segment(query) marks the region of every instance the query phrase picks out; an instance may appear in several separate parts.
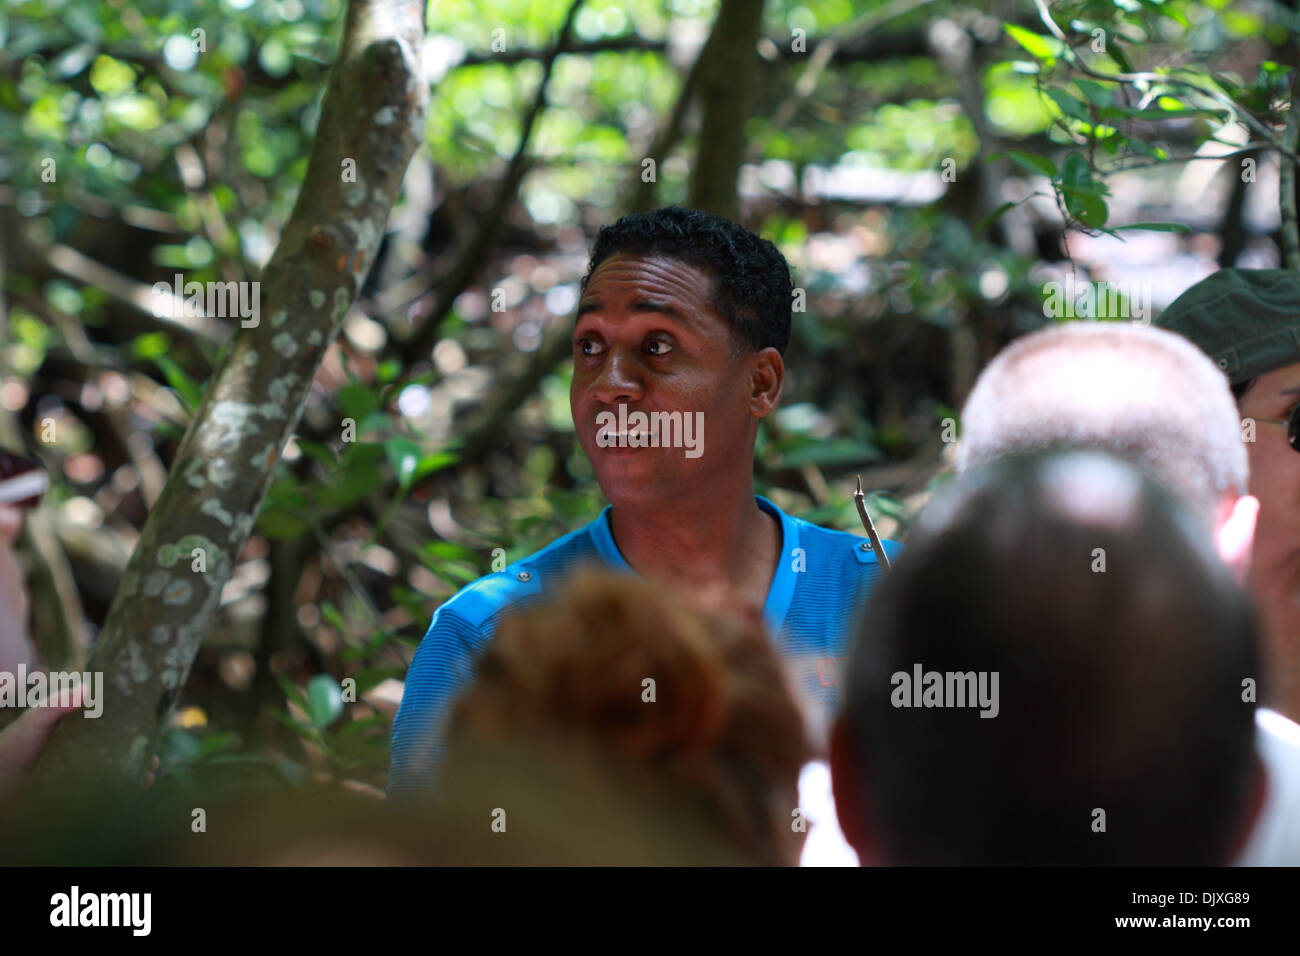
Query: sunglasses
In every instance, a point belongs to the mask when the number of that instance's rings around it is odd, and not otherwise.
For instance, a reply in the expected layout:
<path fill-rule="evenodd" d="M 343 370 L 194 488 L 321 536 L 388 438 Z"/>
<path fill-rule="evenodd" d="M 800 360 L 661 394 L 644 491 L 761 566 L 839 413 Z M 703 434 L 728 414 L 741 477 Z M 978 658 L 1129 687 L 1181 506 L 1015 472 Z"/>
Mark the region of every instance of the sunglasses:
<path fill-rule="evenodd" d="M 1300 404 L 1297 404 L 1291 411 L 1287 419 L 1256 418 L 1256 421 L 1283 425 L 1287 425 L 1287 437 L 1290 447 L 1300 453 Z"/>

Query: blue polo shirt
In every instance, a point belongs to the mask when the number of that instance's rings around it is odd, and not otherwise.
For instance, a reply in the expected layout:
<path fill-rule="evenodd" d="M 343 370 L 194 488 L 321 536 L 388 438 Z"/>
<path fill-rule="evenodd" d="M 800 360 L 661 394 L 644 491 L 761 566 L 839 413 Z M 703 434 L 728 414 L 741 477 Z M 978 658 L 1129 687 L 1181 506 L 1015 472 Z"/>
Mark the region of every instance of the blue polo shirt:
<path fill-rule="evenodd" d="M 634 574 L 612 538 L 608 505 L 595 520 L 500 571 L 468 584 L 437 610 L 408 670 L 403 697 L 393 727 L 389 790 L 394 796 L 428 787 L 441 752 L 442 725 L 458 692 L 471 681 L 475 660 L 488 644 L 502 616 L 552 592 L 577 565 L 593 565 Z M 789 663 L 797 686 L 808 701 L 830 710 L 839 704 L 839 671 L 845 659 L 853 625 L 882 571 L 866 537 L 825 528 L 788 515 L 763 496 L 755 496 L 759 507 L 779 520 L 782 533 L 781 557 L 769 588 L 762 616 L 779 652 Z M 884 548 L 891 561 L 902 551 L 899 542 L 885 541 Z"/>

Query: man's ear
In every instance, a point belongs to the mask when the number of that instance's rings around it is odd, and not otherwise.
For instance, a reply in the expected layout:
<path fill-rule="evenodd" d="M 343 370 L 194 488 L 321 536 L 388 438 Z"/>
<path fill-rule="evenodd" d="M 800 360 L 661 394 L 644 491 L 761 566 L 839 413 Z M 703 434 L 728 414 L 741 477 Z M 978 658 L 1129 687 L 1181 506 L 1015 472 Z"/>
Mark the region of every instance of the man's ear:
<path fill-rule="evenodd" d="M 1250 556 L 1254 541 L 1260 505 L 1258 499 L 1251 495 L 1243 495 L 1234 499 L 1226 497 L 1220 502 L 1219 517 L 1215 542 L 1217 551 L 1222 561 L 1233 570 L 1239 580 L 1243 580 L 1249 567 Z"/>
<path fill-rule="evenodd" d="M 784 372 L 783 358 L 778 350 L 773 347 L 768 347 L 759 351 L 753 361 L 751 376 L 751 392 L 749 404 L 752 414 L 759 419 L 767 417 L 775 408 L 780 398 L 783 384 Z"/>
<path fill-rule="evenodd" d="M 865 815 L 864 784 L 866 768 L 861 766 L 859 750 L 842 715 L 836 719 L 831 729 L 829 754 L 833 797 L 840 829 L 846 840 L 858 854 L 859 861 L 866 864 L 876 859 L 877 853 Z"/>

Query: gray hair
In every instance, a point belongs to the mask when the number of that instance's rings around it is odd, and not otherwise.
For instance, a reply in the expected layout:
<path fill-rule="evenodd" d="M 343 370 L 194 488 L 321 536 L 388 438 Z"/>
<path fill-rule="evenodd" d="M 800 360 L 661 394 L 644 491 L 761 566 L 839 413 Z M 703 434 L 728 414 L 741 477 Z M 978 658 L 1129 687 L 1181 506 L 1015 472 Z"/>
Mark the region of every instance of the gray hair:
<path fill-rule="evenodd" d="M 1060 447 L 1098 448 L 1130 461 L 1210 523 L 1224 495 L 1247 493 L 1248 463 L 1238 411 L 1226 377 L 1198 348 L 1177 334 L 1156 328 L 1090 321 L 1058 324 L 1021 337 L 999 353 L 980 374 L 964 408 L 956 469 L 961 473 L 1002 458 Z"/>

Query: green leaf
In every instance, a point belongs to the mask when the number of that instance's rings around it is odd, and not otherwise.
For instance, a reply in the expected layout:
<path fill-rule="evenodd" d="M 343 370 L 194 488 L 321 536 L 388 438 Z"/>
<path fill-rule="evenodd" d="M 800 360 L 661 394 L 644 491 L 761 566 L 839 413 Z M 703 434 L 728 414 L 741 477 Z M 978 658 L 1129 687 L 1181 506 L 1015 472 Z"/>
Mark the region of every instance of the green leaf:
<path fill-rule="evenodd" d="M 357 660 L 370 657 L 382 650 L 385 644 L 395 636 L 392 632 L 384 630 L 376 634 L 367 642 L 363 645 L 345 648 L 338 652 L 341 660 Z M 418 613 L 411 612 L 414 618 L 425 618 L 429 616 L 421 608 Z"/>
<path fill-rule="evenodd" d="M 381 485 L 383 481 L 378 462 L 384 453 L 383 446 L 375 443 L 359 443 L 351 446 L 345 462 L 340 466 L 339 476 L 321 489 L 318 494 L 318 502 L 325 507 L 345 507 L 361 499 Z"/>
<path fill-rule="evenodd" d="M 387 679 L 401 677 L 403 672 L 402 668 L 392 667 L 375 667 L 362 670 L 353 675 L 356 682 L 356 691 L 358 698 Z"/>
<path fill-rule="evenodd" d="M 181 397 L 192 413 L 202 402 L 202 389 L 193 379 L 189 377 L 179 365 L 169 355 L 152 356 L 152 361 L 162 372 L 168 383 Z"/>
<path fill-rule="evenodd" d="M 336 680 L 328 674 L 318 674 L 310 679 L 307 685 L 307 711 L 313 727 L 322 732 L 343 714 L 343 704 L 341 688 Z"/>
<path fill-rule="evenodd" d="M 1097 114 L 1103 119 L 1130 118 L 1155 122 L 1174 119 L 1196 117 L 1221 117 L 1227 111 L 1204 108 L 1189 108 L 1181 106 L 1177 108 L 1152 108 L 1140 109 L 1128 107 L 1107 106 L 1100 109 Z"/>
<path fill-rule="evenodd" d="M 1070 214 L 1089 227 L 1100 228 L 1104 226 L 1108 215 L 1108 208 L 1104 200 L 1090 191 L 1084 191 L 1067 189 L 1063 191 L 1066 207 Z"/>
<path fill-rule="evenodd" d="M 239 736 L 232 732 L 217 732 L 208 734 L 202 738 L 199 759 L 211 757 L 224 751 L 237 749 L 239 742 Z"/>
<path fill-rule="evenodd" d="M 476 565 L 440 560 L 434 560 L 421 552 L 417 556 L 423 565 L 435 575 L 452 587 L 452 591 L 457 591 L 466 584 L 478 579 L 484 575 Z"/>
<path fill-rule="evenodd" d="M 418 444 L 406 438 L 392 438 L 385 443 L 385 450 L 390 465 L 395 474 L 402 489 L 409 489 L 414 480 L 422 458 L 422 453 Z"/>
<path fill-rule="evenodd" d="M 304 710 L 310 713 L 307 700 L 299 689 L 284 675 L 277 674 L 276 679 L 287 699 L 296 704 Z"/>
<path fill-rule="evenodd" d="M 338 397 L 339 405 L 344 416 L 359 422 L 379 407 L 377 397 L 372 389 L 360 382 L 350 382 L 339 390 Z"/>
<path fill-rule="evenodd" d="M 320 610 L 323 617 L 338 631 L 340 635 L 346 635 L 349 630 L 345 621 L 340 612 L 332 602 L 325 601 L 320 604 Z"/>
<path fill-rule="evenodd" d="M 1131 73 L 1136 71 L 1134 71 L 1131 63 L 1123 52 L 1120 46 L 1121 38 L 1119 34 L 1113 33 L 1107 33 L 1107 51 L 1110 56 L 1118 65 L 1123 72 Z"/>
<path fill-rule="evenodd" d="M 1008 201 L 998 207 L 980 220 L 974 228 L 973 232 L 976 236 L 980 233 L 989 225 L 1018 204 L 1017 201 Z"/>
<path fill-rule="evenodd" d="M 414 478 L 418 480 L 429 474 L 456 463 L 459 459 L 460 455 L 450 452 L 437 452 L 424 455 L 420 460 L 416 470 Z"/>
<path fill-rule="evenodd" d="M 134 70 L 127 64 L 102 54 L 96 58 L 89 75 L 89 83 L 96 92 L 106 97 L 124 93 L 134 88 L 136 79 Z"/>
<path fill-rule="evenodd" d="M 202 744 L 198 736 L 191 731 L 181 728 L 175 727 L 167 730 L 161 739 L 157 749 L 160 763 L 170 769 L 174 766 L 191 764 L 202 756 Z"/>
<path fill-rule="evenodd" d="M 292 540 L 302 537 L 310 530 L 308 525 L 300 519 L 282 510 L 264 510 L 258 519 L 257 524 L 259 532 L 269 539 L 278 540 Z"/>
<path fill-rule="evenodd" d="M 424 606 L 427 595 L 420 594 L 411 589 L 397 584 L 392 590 L 393 599 L 410 614 L 414 620 L 427 620 L 428 616 Z"/>
<path fill-rule="evenodd" d="M 1089 101 L 1095 105 L 1102 107 L 1108 106 L 1114 102 L 1114 94 L 1113 90 L 1095 81 L 1081 78 L 1075 80 L 1075 84 Z"/>
<path fill-rule="evenodd" d="M 432 558 L 455 561 L 476 562 L 481 558 L 480 553 L 472 548 L 453 542 L 442 540 L 436 540 L 425 543 L 421 549 Z"/>
<path fill-rule="evenodd" d="M 1008 151 L 1005 155 L 1011 160 L 1029 171 L 1039 173 L 1050 179 L 1055 179 L 1058 174 L 1055 164 L 1048 158 L 1029 153 L 1018 151 Z"/>
<path fill-rule="evenodd" d="M 377 466 L 384 457 L 385 453 L 383 444 L 379 442 L 359 442 L 355 443 L 349 443 L 344 454 L 343 467 L 350 467 L 360 464 L 368 464 Z"/>
<path fill-rule="evenodd" d="M 1160 147 L 1154 147 L 1149 145 L 1138 139 L 1124 137 L 1123 142 L 1128 148 L 1150 158 L 1155 159 L 1164 160 L 1168 158 L 1168 152 Z"/>
<path fill-rule="evenodd" d="M 137 336 L 132 343 L 132 352 L 135 357 L 148 360 L 168 354 L 171 347 L 170 338 L 166 332 L 153 332 Z"/>
<path fill-rule="evenodd" d="M 1190 233 L 1190 229 L 1186 224 L 1170 222 L 1150 222 L 1123 225 L 1115 227 L 1115 231 L 1132 230 Z"/>
<path fill-rule="evenodd" d="M 1191 25 L 1185 13 L 1171 4 L 1164 3 L 1156 4 L 1156 8 L 1160 15 L 1172 20 L 1185 29 L 1189 28 Z M 1225 16 L 1231 14 L 1233 11 L 1226 11 Z"/>
<path fill-rule="evenodd" d="M 1004 24 L 1005 31 L 1028 52 L 1037 59 L 1041 61 L 1053 60 L 1063 52 L 1063 45 L 1058 39 L 1037 34 L 1014 24 Z"/>
<path fill-rule="evenodd" d="M 319 738 L 319 732 L 313 727 L 306 726 L 295 720 L 290 716 L 284 713 L 277 711 L 273 711 L 272 715 L 281 723 L 299 736 L 309 741 L 316 742 Z"/>
<path fill-rule="evenodd" d="M 1051 98 L 1065 115 L 1086 122 L 1091 122 L 1087 104 L 1082 100 L 1062 90 L 1053 88 L 1046 91 L 1047 95 Z"/>
<path fill-rule="evenodd" d="M 387 413 L 382 410 L 376 410 L 367 414 L 359 420 L 357 430 L 359 434 L 367 434 L 387 429 L 390 423 Z"/>
<path fill-rule="evenodd" d="M 1061 182 L 1065 187 L 1077 190 L 1090 186 L 1093 182 L 1091 169 L 1086 158 L 1078 152 L 1071 152 L 1066 158 L 1062 173 Z"/>
<path fill-rule="evenodd" d="M 379 714 L 375 714 L 369 717 L 358 720 L 351 721 L 343 725 L 335 732 L 335 736 L 348 736 L 355 735 L 372 728 L 388 726 L 386 718 Z"/>
<path fill-rule="evenodd" d="M 333 468 L 339 463 L 335 455 L 326 445 L 297 436 L 296 443 L 298 448 L 309 457 L 328 468 Z"/>

